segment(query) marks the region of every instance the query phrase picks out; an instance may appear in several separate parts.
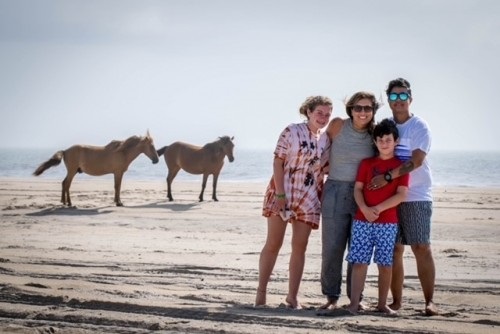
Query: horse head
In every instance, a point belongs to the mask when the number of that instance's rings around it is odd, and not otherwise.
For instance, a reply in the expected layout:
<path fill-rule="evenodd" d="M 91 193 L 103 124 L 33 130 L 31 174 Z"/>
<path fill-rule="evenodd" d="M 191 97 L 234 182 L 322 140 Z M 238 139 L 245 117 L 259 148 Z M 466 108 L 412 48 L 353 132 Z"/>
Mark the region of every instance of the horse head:
<path fill-rule="evenodd" d="M 224 136 L 223 137 L 219 137 L 219 142 L 221 143 L 223 152 L 228 158 L 229 162 L 233 162 L 234 160 L 233 151 L 234 147 L 234 143 L 231 141 L 235 138 L 234 137 Z"/>
<path fill-rule="evenodd" d="M 153 163 L 154 164 L 158 163 L 159 159 L 158 153 L 157 152 L 155 148 L 153 139 L 150 134 L 148 129 L 146 136 L 141 138 L 142 153 L 143 153 L 151 159 Z"/>

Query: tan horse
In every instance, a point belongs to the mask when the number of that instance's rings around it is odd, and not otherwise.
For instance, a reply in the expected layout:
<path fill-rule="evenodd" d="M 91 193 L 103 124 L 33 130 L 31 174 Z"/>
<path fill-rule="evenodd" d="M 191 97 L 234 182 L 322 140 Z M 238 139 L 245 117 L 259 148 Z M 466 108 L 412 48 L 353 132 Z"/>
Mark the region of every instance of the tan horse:
<path fill-rule="evenodd" d="M 203 196 L 207 181 L 209 175 L 213 174 L 213 186 L 212 199 L 217 202 L 216 192 L 217 180 L 224 163 L 224 157 L 227 156 L 230 163 L 234 161 L 233 151 L 234 145 L 232 141 L 235 137 L 223 136 L 216 141 L 207 144 L 201 147 L 181 142 L 175 142 L 168 146 L 162 148 L 157 151 L 159 156 L 164 155 L 166 164 L 168 169 L 167 182 L 168 192 L 167 196 L 169 201 L 173 201 L 171 190 L 171 183 L 181 168 L 190 174 L 203 174 L 202 188 L 199 197 L 199 202 L 203 201 Z"/>
<path fill-rule="evenodd" d="M 117 206 L 123 206 L 120 197 L 121 184 L 123 176 L 131 162 L 140 154 L 143 153 L 149 157 L 155 165 L 159 160 L 158 156 L 154 145 L 153 140 L 148 131 L 146 136 L 142 137 L 137 136 L 133 136 L 123 141 L 114 140 L 105 146 L 74 145 L 67 149 L 56 152 L 50 159 L 40 165 L 33 174 L 37 176 L 41 174 L 47 169 L 53 166 L 59 165 L 63 158 L 68 173 L 62 183 L 62 191 L 61 202 L 65 205 L 71 206 L 71 202 L 69 190 L 72 181 L 76 173 L 84 173 L 95 176 L 113 173 L 115 194 L 114 201 Z"/>

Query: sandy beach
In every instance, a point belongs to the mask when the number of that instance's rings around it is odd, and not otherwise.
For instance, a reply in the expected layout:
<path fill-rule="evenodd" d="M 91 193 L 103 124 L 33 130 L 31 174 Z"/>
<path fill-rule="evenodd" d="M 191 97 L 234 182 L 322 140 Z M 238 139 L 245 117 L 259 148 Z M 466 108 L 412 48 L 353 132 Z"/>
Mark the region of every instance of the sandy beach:
<path fill-rule="evenodd" d="M 434 192 L 433 249 L 437 270 L 435 301 L 442 312 L 438 316 L 426 317 L 423 313 L 424 304 L 413 256 L 408 248 L 405 254 L 406 272 L 404 306 L 397 317 L 388 317 L 370 310 L 358 316 L 349 316 L 341 309 L 319 316 L 317 309 L 324 301 L 320 287 L 321 231 L 313 231 L 309 243 L 306 266 L 299 296 L 304 310 L 290 310 L 283 305 L 287 290 L 288 259 L 290 254 L 289 232 L 270 283 L 267 308 L 253 308 L 258 271 L 258 256 L 265 240 L 266 224 L 260 213 L 265 183 L 218 183 L 218 201 L 197 202 L 201 182 L 173 182 L 174 203 L 166 200 L 166 183 L 123 180 L 121 197 L 125 207 L 114 207 L 112 179 L 74 180 L 71 189 L 73 208 L 60 205 L 60 181 L 33 177 L 24 179 L 0 179 L 0 333 L 140 333 L 163 332 L 188 333 L 319 333 L 328 330 L 339 333 L 500 333 L 500 189 L 466 188 L 436 188 Z M 365 291 L 366 301 L 373 306 L 377 299 L 377 270 L 373 263 L 369 269 Z M 210 185 L 204 198 L 211 199 Z M 349 302 L 344 295 L 339 303 Z"/>

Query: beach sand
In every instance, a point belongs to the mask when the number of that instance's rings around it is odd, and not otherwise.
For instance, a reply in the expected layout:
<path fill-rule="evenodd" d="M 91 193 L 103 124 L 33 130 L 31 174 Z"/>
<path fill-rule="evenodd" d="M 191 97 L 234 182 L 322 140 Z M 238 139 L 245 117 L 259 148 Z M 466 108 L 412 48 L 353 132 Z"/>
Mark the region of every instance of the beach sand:
<path fill-rule="evenodd" d="M 321 231 L 313 231 L 309 243 L 305 270 L 299 296 L 304 310 L 290 310 L 282 305 L 287 292 L 288 262 L 290 251 L 290 228 L 269 285 L 268 308 L 253 308 L 258 272 L 258 257 L 266 236 L 266 220 L 260 215 L 265 183 L 228 183 L 221 180 L 218 187 L 218 201 L 197 202 L 202 182 L 173 182 L 174 203 L 166 201 L 166 183 L 159 181 L 143 182 L 124 180 L 121 197 L 125 207 L 113 206 L 113 185 L 111 179 L 75 180 L 71 188 L 73 208 L 60 205 L 60 180 L 33 178 L 0 180 L 0 333 L 140 333 L 163 332 L 190 333 L 318 333 L 328 330 L 338 333 L 500 333 L 500 189 L 456 188 L 438 188 L 434 190 L 433 249 L 437 271 L 435 300 L 441 312 L 439 316 L 427 317 L 423 314 L 424 303 L 413 255 L 408 248 L 405 254 L 406 274 L 404 304 L 397 317 L 389 317 L 371 310 L 357 316 L 349 316 L 342 309 L 320 316 L 317 309 L 325 300 L 320 288 Z M 377 269 L 373 263 L 369 268 L 365 291 L 365 302 L 374 306 L 377 299 Z M 210 183 L 204 197 L 211 199 Z M 347 297 L 342 297 L 339 304 L 347 304 Z"/>

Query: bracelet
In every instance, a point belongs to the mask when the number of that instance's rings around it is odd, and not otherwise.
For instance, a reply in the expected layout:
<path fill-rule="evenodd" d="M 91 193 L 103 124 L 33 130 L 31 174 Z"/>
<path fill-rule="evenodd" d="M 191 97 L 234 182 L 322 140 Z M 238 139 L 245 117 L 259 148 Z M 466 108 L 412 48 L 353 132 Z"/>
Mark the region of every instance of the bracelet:
<path fill-rule="evenodd" d="M 276 193 L 275 196 L 275 198 L 280 199 L 286 199 L 286 194 L 284 193 L 280 194 Z"/>

